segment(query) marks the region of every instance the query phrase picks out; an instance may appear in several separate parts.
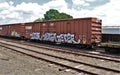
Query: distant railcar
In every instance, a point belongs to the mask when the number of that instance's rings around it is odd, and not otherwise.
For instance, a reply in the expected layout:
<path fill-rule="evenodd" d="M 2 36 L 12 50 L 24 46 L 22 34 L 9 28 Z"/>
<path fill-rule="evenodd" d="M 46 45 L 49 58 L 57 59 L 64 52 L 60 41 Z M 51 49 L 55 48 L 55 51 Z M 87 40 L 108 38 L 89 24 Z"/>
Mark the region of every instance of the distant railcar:
<path fill-rule="evenodd" d="M 13 24 L 1 25 L 0 28 L 0 36 L 15 37 L 23 38 L 28 39 L 36 40 L 47 41 L 57 43 L 63 43 L 76 44 L 90 46 L 97 44 L 101 42 L 102 35 L 101 30 L 101 26 L 102 22 L 101 20 L 96 18 L 91 18 L 91 17 L 89 18 L 83 18 L 71 19 L 59 20 L 53 21 L 37 22 L 23 23 Z"/>
<path fill-rule="evenodd" d="M 116 53 L 120 53 L 120 34 L 102 34 L 102 42 L 104 43 L 101 43 L 101 47 L 105 48 L 106 53 L 107 52 Z"/>
<path fill-rule="evenodd" d="M 102 37 L 102 42 L 120 42 L 120 34 L 104 34 L 103 32 Z"/>

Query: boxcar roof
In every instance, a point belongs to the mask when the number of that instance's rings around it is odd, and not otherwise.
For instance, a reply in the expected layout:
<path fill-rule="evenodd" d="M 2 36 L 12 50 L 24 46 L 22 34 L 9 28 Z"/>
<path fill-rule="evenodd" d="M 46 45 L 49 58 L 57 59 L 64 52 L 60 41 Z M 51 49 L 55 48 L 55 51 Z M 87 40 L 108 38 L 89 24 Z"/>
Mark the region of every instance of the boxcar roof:
<path fill-rule="evenodd" d="M 23 25 L 21 24 L 25 25 L 24 24 L 34 23 L 38 23 L 51 22 L 61 21 L 65 21 L 69 20 L 67 21 L 72 20 L 76 20 L 89 19 L 97 19 L 99 18 L 91 17 L 86 17 L 84 18 L 75 18 L 65 19 L 55 20 L 51 20 L 39 22 L 30 22 L 20 23 L 16 23 L 6 24 L 0 25 L 0 26 L 4 26 L 15 25 Z"/>

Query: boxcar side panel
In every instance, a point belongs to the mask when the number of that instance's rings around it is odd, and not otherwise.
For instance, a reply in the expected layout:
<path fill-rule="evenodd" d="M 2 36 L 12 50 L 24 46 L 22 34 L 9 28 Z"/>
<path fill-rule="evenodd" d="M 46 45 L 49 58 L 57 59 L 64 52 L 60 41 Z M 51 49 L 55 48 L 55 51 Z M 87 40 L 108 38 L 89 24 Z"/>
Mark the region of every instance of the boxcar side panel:
<path fill-rule="evenodd" d="M 30 38 L 34 39 L 43 40 L 51 41 L 51 40 L 53 41 L 65 43 L 83 44 L 88 44 L 90 45 L 93 41 L 100 39 L 101 39 L 101 24 L 100 20 L 99 20 L 95 18 L 81 18 L 77 19 L 72 19 L 64 20 L 50 21 L 42 22 L 30 23 L 16 24 L 12 24 L 9 26 L 3 26 L 2 31 L 0 27 L 0 35 L 8 35 L 18 37 L 24 36 L 25 38 L 32 39 Z"/>
<path fill-rule="evenodd" d="M 3 36 L 8 36 L 8 34 L 9 26 L 7 25 L 2 25 L 4 26 L 0 26 L 0 35 Z"/>

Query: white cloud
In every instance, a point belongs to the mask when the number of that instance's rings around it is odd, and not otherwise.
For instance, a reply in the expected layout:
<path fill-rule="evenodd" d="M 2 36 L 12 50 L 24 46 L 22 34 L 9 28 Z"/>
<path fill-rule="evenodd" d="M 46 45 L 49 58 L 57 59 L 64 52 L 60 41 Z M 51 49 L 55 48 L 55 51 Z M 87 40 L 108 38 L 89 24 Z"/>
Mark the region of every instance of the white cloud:
<path fill-rule="evenodd" d="M 92 10 L 82 9 L 83 10 L 79 10 L 73 9 L 69 11 L 71 11 L 70 14 L 73 15 L 73 16 L 78 18 L 79 17 L 97 17 L 103 20 L 103 25 L 120 25 L 120 17 L 119 12 L 120 14 L 120 7 L 119 9 L 120 5 L 120 0 L 110 0 L 110 2 L 104 5 L 97 7 Z"/>
<path fill-rule="evenodd" d="M 0 13 L 1 17 L 0 15 L 0 19 L 7 20 L 2 22 L 6 22 L 10 17 L 11 19 L 12 20 L 8 23 L 12 23 L 13 22 L 13 23 L 20 22 L 26 22 L 33 21 L 39 17 L 43 17 L 43 12 L 44 14 L 46 10 L 44 10 L 44 13 L 42 9 L 44 9 L 44 8 L 36 3 L 24 3 L 24 2 L 15 6 L 11 5 L 13 4 L 9 2 L 10 3 L 5 2 L 3 3 L 1 3 L 0 6 L 2 6 L 1 9 L 2 11 Z M 28 15 L 30 17 L 26 17 L 24 14 L 25 12 L 27 16 Z M 16 18 L 16 22 L 15 20 Z M 12 21 L 13 19 L 14 21 Z M 4 9 L 5 8 L 7 9 Z M 27 14 L 28 13 L 30 14 Z"/>
<path fill-rule="evenodd" d="M 87 6 L 91 5 L 88 3 L 84 0 L 72 0 L 73 4 L 76 5 Z"/>
<path fill-rule="evenodd" d="M 9 4 L 12 5 L 15 3 L 12 1 L 10 1 Z"/>
<path fill-rule="evenodd" d="M 120 17 L 119 12 L 120 14 L 120 8 L 118 7 L 120 7 L 119 3 L 120 5 L 120 0 L 110 0 L 110 2 L 104 5 L 97 7 L 92 10 L 85 9 L 77 10 L 74 8 L 68 8 L 67 3 L 66 4 L 65 0 L 52 0 L 45 4 L 41 5 L 40 5 L 36 3 L 26 3 L 24 2 L 15 6 L 13 6 L 14 2 L 10 1 L 12 2 L 6 2 L 0 3 L 0 16 L 1 24 L 9 23 L 22 22 L 26 22 L 33 21 L 38 18 L 40 17 L 42 18 L 44 13 L 48 10 L 52 8 L 59 10 L 60 12 L 64 12 L 69 14 L 73 16 L 74 18 L 87 17 L 97 17 L 103 20 L 103 25 L 110 25 L 119 24 L 120 26 Z M 72 0 L 73 2 L 73 6 L 75 5 L 90 6 L 90 4 L 85 1 L 93 2 L 97 0 Z M 10 19 L 11 17 L 11 20 L 8 21 L 8 19 Z"/>
<path fill-rule="evenodd" d="M 28 3 L 22 2 L 22 3 L 15 6 L 13 6 L 14 2 L 11 1 L 7 3 L 8 2 L 1 3 L 0 5 L 2 6 L 1 10 L 2 10 L 0 13 L 1 17 L 0 15 L 0 19 L 2 19 L 7 20 L 2 22 L 6 22 L 8 20 L 6 19 L 12 18 L 10 22 L 8 22 L 8 23 L 25 22 L 34 21 L 36 19 L 40 17 L 42 18 L 44 13 L 51 8 L 54 8 L 60 10 L 61 9 L 65 9 L 63 8 L 67 9 L 67 3 L 63 0 L 53 0 L 45 4 L 41 5 L 40 5 L 36 3 Z M 16 19 L 18 21 L 15 21 L 15 17 Z M 2 8 L 6 8 L 7 9 L 2 9 Z"/>
<path fill-rule="evenodd" d="M 120 7 L 119 3 L 120 5 L 120 0 L 111 0 L 110 3 L 108 3 L 104 5 L 94 9 L 93 12 L 96 13 L 96 16 L 101 17 L 103 20 L 103 24 L 110 25 L 119 24 L 120 26 L 120 17 L 119 12 L 120 14 L 120 8 L 118 7 Z M 100 15 L 106 15 L 104 16 L 98 16 Z"/>
<path fill-rule="evenodd" d="M 0 10 L 9 9 L 10 5 L 6 2 L 2 3 L 0 3 Z"/>
<path fill-rule="evenodd" d="M 12 13 L 11 13 L 7 15 L 6 14 L 6 18 L 10 18 L 13 19 L 11 18 L 15 19 L 20 17 L 18 16 L 20 16 L 18 12 L 14 12 Z"/>
<path fill-rule="evenodd" d="M 73 4 L 77 5 L 81 5 L 85 4 L 85 1 L 83 0 L 72 0 L 73 2 Z"/>
<path fill-rule="evenodd" d="M 46 6 L 46 8 L 50 8 L 57 9 L 67 8 L 67 2 L 66 4 L 65 0 L 53 0 L 43 5 L 44 9 Z"/>
<path fill-rule="evenodd" d="M 1 16 L 2 15 L 10 14 L 11 13 L 7 10 L 4 10 L 0 12 Z"/>
<path fill-rule="evenodd" d="M 88 3 L 86 3 L 82 6 L 90 6 L 90 4 Z"/>
<path fill-rule="evenodd" d="M 90 2 L 95 2 L 97 0 L 84 0 Z"/>
<path fill-rule="evenodd" d="M 37 3 L 24 3 L 24 2 L 20 4 L 15 7 L 14 10 L 18 11 L 31 12 L 38 12 L 40 7 Z"/>

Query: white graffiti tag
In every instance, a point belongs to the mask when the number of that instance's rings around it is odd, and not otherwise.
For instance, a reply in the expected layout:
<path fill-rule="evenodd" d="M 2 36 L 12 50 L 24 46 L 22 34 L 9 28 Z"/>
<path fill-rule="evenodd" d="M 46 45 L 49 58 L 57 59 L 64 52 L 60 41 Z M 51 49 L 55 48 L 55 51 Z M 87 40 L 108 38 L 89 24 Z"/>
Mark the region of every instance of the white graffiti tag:
<path fill-rule="evenodd" d="M 46 33 L 41 36 L 42 37 L 41 40 L 49 41 L 54 42 L 56 41 L 56 33 Z"/>
<path fill-rule="evenodd" d="M 39 40 L 40 38 L 40 33 L 38 32 L 33 32 L 31 35 L 30 33 L 31 39 L 35 39 Z"/>
<path fill-rule="evenodd" d="M 57 35 L 56 33 L 46 33 L 42 35 L 41 36 L 39 32 L 33 32 L 31 35 L 30 33 L 31 39 L 41 40 L 54 42 L 61 43 L 70 43 L 79 44 L 80 43 L 80 39 L 77 40 L 79 41 L 75 41 L 75 35 L 73 34 L 69 34 L 71 33 Z"/>

